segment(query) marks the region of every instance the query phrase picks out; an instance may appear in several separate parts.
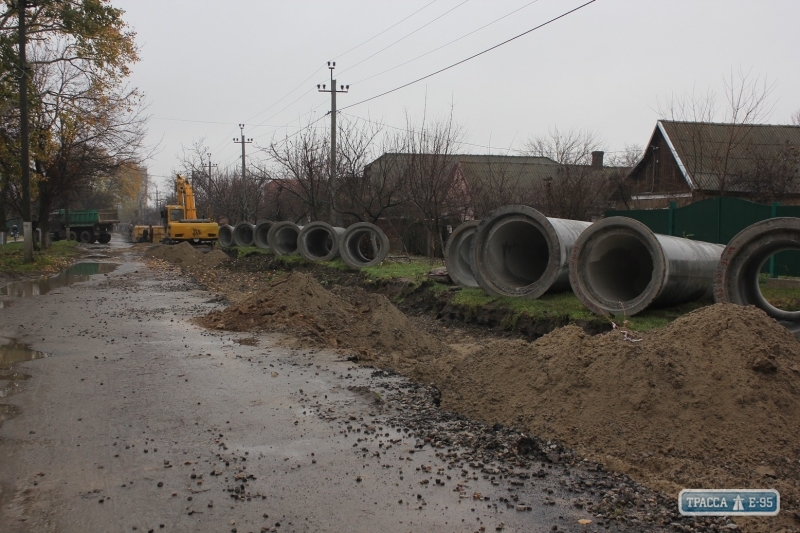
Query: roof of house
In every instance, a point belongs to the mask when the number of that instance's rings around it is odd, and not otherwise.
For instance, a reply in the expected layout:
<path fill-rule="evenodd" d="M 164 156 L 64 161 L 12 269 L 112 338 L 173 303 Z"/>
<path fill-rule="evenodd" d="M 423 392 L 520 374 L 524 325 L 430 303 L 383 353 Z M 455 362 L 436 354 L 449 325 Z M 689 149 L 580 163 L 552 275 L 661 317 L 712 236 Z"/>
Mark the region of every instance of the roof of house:
<path fill-rule="evenodd" d="M 447 156 L 448 164 L 453 168 L 459 168 L 467 181 L 507 177 L 512 184 L 521 184 L 548 179 L 558 179 L 566 167 L 581 169 L 591 169 L 590 165 L 562 165 L 549 158 L 540 156 L 514 156 L 492 155 L 452 154 Z M 399 153 L 387 153 L 366 166 L 389 164 L 401 165 L 403 159 L 411 158 L 411 154 Z M 628 171 L 620 167 L 603 167 L 603 171 Z M 426 157 L 435 157 L 432 153 Z"/>
<path fill-rule="evenodd" d="M 659 130 L 666 140 L 673 155 L 691 190 L 719 190 L 724 179 L 724 189 L 733 192 L 748 192 L 746 182 L 735 179 L 755 170 L 761 163 L 786 157 L 788 147 L 800 147 L 800 126 L 782 125 L 752 125 L 672 121 L 661 120 L 657 123 L 653 138 Z M 642 158 L 634 168 L 632 172 L 644 164 L 646 158 Z"/>
<path fill-rule="evenodd" d="M 522 163 L 533 164 L 542 164 L 557 165 L 558 163 L 549 158 L 540 156 L 516 156 L 494 155 L 462 154 L 449 154 L 446 157 L 455 163 L 477 163 L 490 165 L 497 164 L 518 164 Z M 371 163 L 367 166 L 389 159 L 395 159 L 397 160 L 410 158 L 415 154 L 387 152 Z M 427 157 L 433 157 L 437 156 L 442 157 L 441 154 L 423 154 Z"/>

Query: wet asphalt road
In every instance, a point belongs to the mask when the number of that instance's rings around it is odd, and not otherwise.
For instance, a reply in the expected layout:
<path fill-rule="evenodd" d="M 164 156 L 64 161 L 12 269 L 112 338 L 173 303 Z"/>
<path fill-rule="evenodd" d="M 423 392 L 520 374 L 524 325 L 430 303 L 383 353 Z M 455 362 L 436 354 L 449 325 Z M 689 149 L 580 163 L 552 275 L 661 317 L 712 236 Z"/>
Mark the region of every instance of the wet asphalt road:
<path fill-rule="evenodd" d="M 190 322 L 191 317 L 217 308 L 210 295 L 189 281 L 148 270 L 131 255 L 113 272 L 39 296 L 15 299 L 0 311 L 0 336 L 29 344 L 49 356 L 15 366 L 31 378 L 12 382 L 14 394 L 0 400 L 16 414 L 0 426 L 0 532 L 217 531 L 221 532 L 312 531 L 606 531 L 590 514 L 575 507 L 555 477 L 514 482 L 507 476 L 488 476 L 479 468 L 443 461 L 430 446 L 416 447 L 417 439 L 396 421 L 403 418 L 402 388 L 404 380 L 396 376 L 374 377 L 371 368 L 357 368 L 334 352 L 280 348 L 275 337 L 260 335 L 255 346 L 237 343 L 250 335 L 206 331 Z M 579 525 L 578 519 L 594 519 L 590 526 Z"/>

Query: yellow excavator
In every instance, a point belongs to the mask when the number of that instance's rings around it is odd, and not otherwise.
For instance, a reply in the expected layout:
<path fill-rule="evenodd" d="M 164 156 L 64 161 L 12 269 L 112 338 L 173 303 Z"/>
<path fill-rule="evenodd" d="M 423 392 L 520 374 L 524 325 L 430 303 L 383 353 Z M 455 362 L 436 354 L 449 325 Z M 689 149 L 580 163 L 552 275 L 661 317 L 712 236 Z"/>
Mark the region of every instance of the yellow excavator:
<path fill-rule="evenodd" d="M 162 241 L 169 244 L 174 244 L 182 242 L 188 242 L 192 244 L 214 243 L 218 238 L 218 224 L 207 219 L 198 219 L 192 185 L 183 175 L 177 174 L 175 181 L 175 189 L 178 205 L 166 205 L 161 213 L 164 223 L 165 233 Z"/>

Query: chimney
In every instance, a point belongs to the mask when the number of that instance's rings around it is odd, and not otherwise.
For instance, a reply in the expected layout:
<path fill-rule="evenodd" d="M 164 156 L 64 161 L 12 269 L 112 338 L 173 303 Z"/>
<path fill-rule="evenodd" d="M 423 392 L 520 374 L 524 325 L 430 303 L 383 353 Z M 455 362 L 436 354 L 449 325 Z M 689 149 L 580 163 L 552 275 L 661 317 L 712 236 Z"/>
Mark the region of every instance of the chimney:
<path fill-rule="evenodd" d="M 603 164 L 604 152 L 602 151 L 591 151 L 592 158 L 591 167 L 594 169 L 603 169 Z"/>

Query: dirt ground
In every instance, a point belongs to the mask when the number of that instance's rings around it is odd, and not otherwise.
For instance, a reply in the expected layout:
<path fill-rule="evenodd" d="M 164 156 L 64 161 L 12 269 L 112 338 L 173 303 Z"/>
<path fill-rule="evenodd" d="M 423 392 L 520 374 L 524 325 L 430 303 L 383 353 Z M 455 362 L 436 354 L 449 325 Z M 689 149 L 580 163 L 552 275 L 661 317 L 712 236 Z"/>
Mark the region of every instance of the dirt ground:
<path fill-rule="evenodd" d="M 442 393 L 442 407 L 482 421 L 519 427 L 535 435 L 558 440 L 582 455 L 674 497 L 685 487 L 767 487 L 781 490 L 783 515 L 778 519 L 739 520 L 750 531 L 773 531 L 796 528 L 800 507 L 800 447 L 793 436 L 800 423 L 800 344 L 791 333 L 758 309 L 719 304 L 704 307 L 679 319 L 667 327 L 645 334 L 618 331 L 592 336 L 576 326 L 562 327 L 534 342 L 451 332 L 436 327 L 418 328 L 381 295 L 366 295 L 360 287 L 338 287 L 328 292 L 309 274 L 293 273 L 262 285 L 252 296 L 200 319 L 209 328 L 242 331 L 256 330 L 293 332 L 310 345 L 343 347 L 355 352 L 353 358 L 396 370 L 425 383 L 434 383 Z M 398 325 L 397 329 L 381 327 L 386 324 Z"/>

